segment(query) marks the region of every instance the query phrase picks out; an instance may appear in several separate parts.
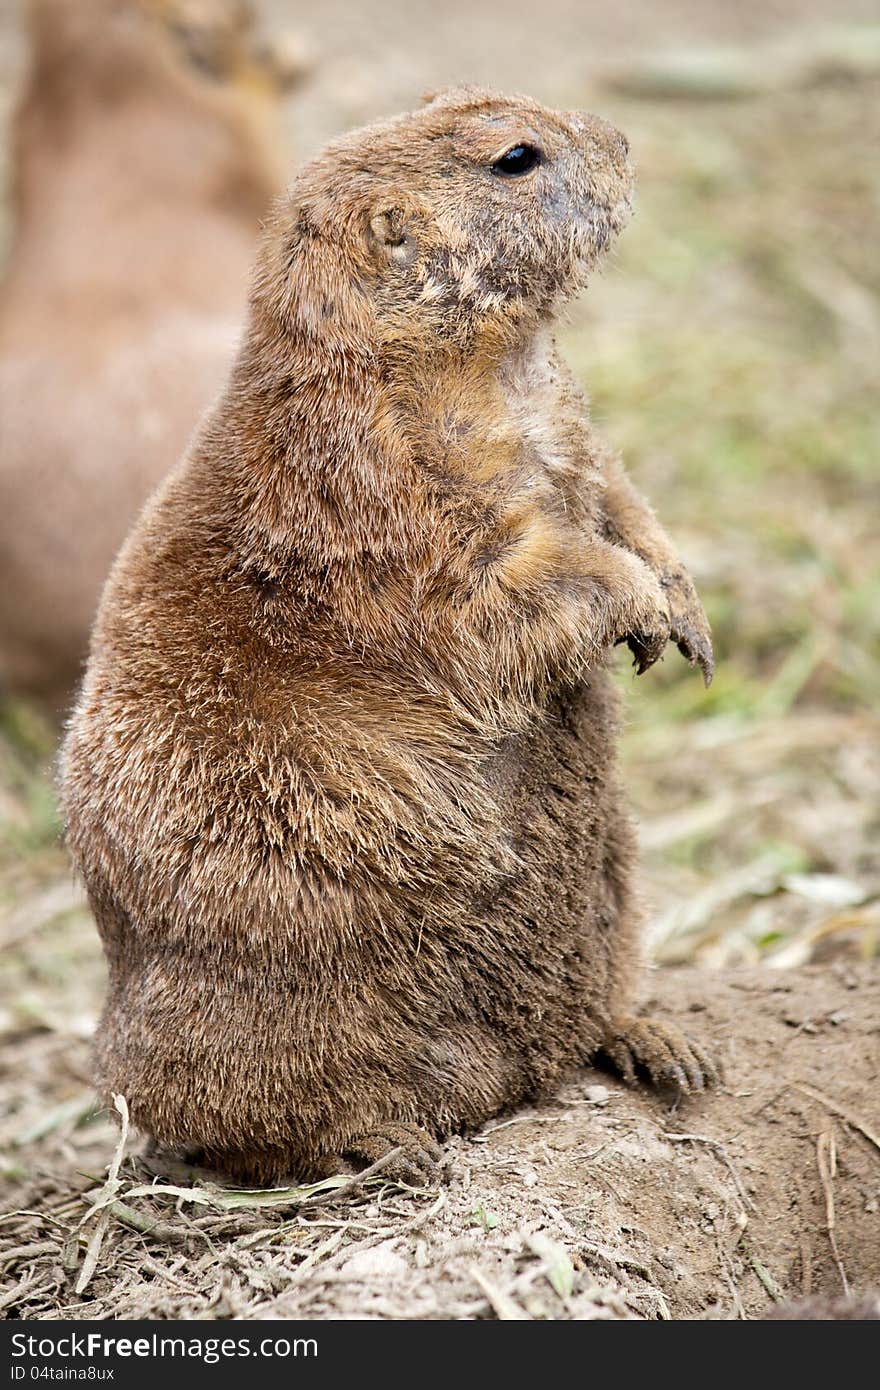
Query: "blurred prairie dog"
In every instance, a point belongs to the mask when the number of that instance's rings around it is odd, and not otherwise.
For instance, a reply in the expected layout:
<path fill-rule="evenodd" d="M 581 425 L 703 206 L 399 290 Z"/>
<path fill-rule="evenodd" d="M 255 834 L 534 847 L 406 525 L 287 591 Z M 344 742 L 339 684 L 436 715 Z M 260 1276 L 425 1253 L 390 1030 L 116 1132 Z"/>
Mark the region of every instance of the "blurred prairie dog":
<path fill-rule="evenodd" d="M 235 1180 L 265 1182 L 397 1154 L 397 1176 L 421 1182 L 437 1172 L 437 1140 L 550 1088 L 580 1062 L 601 1051 L 632 1081 L 638 1072 L 698 1092 L 716 1077 L 711 1059 L 669 1026 L 636 1016 L 640 917 L 633 879 L 635 848 L 614 768 L 618 702 L 604 667 L 612 645 L 628 641 L 642 671 L 673 641 L 710 677 L 712 649 L 701 605 L 667 535 L 591 430 L 583 397 L 558 358 L 551 335 L 557 310 L 581 285 L 627 218 L 632 178 L 624 138 L 598 118 L 465 88 L 334 142 L 303 171 L 270 219 L 259 257 L 245 336 L 225 392 L 180 465 L 155 494 L 118 556 L 94 631 L 91 660 L 62 755 L 62 795 L 72 853 L 85 881 L 110 965 L 110 989 L 96 1044 L 100 1088 L 126 1095 L 133 1120 L 163 1146 L 183 1146 Z"/>
<path fill-rule="evenodd" d="M 64 710 L 81 670 L 96 604 L 113 556 L 147 495 L 175 460 L 220 386 L 236 340 L 260 220 L 282 180 L 275 85 L 260 93 L 239 71 L 257 72 L 257 60 L 243 55 L 246 32 L 219 25 L 232 78 L 216 81 L 194 71 L 166 30 L 180 4 L 125 0 L 30 0 L 31 68 L 12 130 L 14 241 L 0 291 L 0 687 L 41 697 L 55 714 Z"/>

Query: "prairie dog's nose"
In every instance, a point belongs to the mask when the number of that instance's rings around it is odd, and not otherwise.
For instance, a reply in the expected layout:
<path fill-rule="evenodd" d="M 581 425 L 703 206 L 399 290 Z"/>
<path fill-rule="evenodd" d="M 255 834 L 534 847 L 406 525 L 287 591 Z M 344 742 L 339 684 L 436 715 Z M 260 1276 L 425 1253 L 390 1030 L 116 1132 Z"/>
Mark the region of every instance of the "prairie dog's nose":
<path fill-rule="evenodd" d="M 613 157 L 625 162 L 629 153 L 629 142 L 626 136 L 614 126 L 600 118 L 587 112 L 576 111 L 569 113 L 569 120 L 573 133 L 582 141 L 595 141 L 603 145 Z"/>

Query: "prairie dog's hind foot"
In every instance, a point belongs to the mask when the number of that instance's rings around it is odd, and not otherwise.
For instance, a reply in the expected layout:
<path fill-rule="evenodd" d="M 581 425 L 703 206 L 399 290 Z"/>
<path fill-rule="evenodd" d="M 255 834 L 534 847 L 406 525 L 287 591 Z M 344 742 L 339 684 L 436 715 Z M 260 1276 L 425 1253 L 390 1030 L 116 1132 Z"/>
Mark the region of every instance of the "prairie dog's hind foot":
<path fill-rule="evenodd" d="M 412 1186 L 430 1186 L 442 1180 L 443 1164 L 443 1150 L 425 1130 L 413 1124 L 388 1122 L 373 1130 L 357 1135 L 347 1142 L 342 1152 L 344 1158 L 369 1167 L 399 1150 L 381 1169 L 383 1177 Z"/>
<path fill-rule="evenodd" d="M 206 1182 L 255 1188 L 318 1182 L 335 1175 L 356 1173 L 394 1155 L 381 1165 L 381 1176 L 393 1182 L 420 1187 L 433 1185 L 443 1180 L 444 1151 L 426 1131 L 413 1124 L 389 1122 L 349 1139 L 340 1151 L 297 1162 L 280 1154 L 250 1153 L 229 1154 L 209 1153 L 195 1145 L 164 1146 L 150 1138 L 139 1158 L 140 1165 L 151 1176 L 178 1183 Z"/>
<path fill-rule="evenodd" d="M 610 1063 L 628 1085 L 638 1085 L 641 1071 L 655 1086 L 672 1086 L 685 1094 L 699 1094 L 721 1082 L 721 1068 L 705 1049 L 682 1034 L 673 1026 L 652 1019 L 624 1015 L 615 1020 L 612 1029 L 598 1050 L 598 1056 Z"/>

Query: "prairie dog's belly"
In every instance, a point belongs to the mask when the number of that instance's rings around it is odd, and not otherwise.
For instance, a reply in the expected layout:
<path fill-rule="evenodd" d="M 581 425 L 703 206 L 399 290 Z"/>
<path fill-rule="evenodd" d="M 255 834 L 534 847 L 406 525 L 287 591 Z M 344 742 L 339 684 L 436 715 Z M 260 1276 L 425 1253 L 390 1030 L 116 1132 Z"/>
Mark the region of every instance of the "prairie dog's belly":
<path fill-rule="evenodd" d="M 599 670 L 575 690 L 554 700 L 543 723 L 505 742 L 485 769 L 504 818 L 516 866 L 484 909 L 488 930 L 505 964 L 495 987 L 500 1009 L 494 1023 L 510 1049 L 524 1061 L 530 1091 L 540 1089 L 593 1048 L 605 1025 L 626 998 L 635 975 L 637 918 L 629 886 L 635 844 L 616 775 L 617 695 L 608 675 Z"/>
<path fill-rule="evenodd" d="M 615 772 L 619 698 L 608 674 L 598 670 L 573 690 L 557 695 L 550 703 L 545 720 L 503 742 L 485 771 L 505 818 L 517 854 L 521 854 L 535 834 L 535 818 L 548 818 L 565 833 L 565 843 L 572 852 L 583 838 L 593 841 L 602 833 L 601 805 L 618 791 Z M 594 806 L 599 814 L 596 824 Z"/>

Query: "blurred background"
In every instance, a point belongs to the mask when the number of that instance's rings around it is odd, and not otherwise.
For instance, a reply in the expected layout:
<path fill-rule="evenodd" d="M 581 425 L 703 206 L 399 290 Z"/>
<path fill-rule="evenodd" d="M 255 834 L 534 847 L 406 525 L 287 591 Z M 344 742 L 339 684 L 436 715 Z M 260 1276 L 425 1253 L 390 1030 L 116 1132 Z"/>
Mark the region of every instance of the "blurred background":
<path fill-rule="evenodd" d="M 104 962 L 60 842 L 50 768 L 102 578 L 144 495 L 173 461 L 220 383 L 235 339 L 260 214 L 273 190 L 337 131 L 415 104 L 425 90 L 466 80 L 529 93 L 550 105 L 594 109 L 628 133 L 638 173 L 637 214 L 610 263 L 570 315 L 564 349 L 591 394 L 595 416 L 656 508 L 696 577 L 716 634 L 717 675 L 709 692 L 675 654 L 639 682 L 619 663 L 629 705 L 624 754 L 631 801 L 640 822 L 653 956 L 659 963 L 764 961 L 770 967 L 880 951 L 880 576 L 877 384 L 880 359 L 880 8 L 869 0 L 629 0 L 610 6 L 594 0 L 431 0 L 269 0 L 251 5 L 208 0 L 41 0 L 29 8 L 3 0 L 0 9 L 0 933 L 5 981 L 0 1025 L 7 1038 L 32 1037 L 33 1086 L 59 1085 L 57 1058 L 87 1079 L 87 1042 L 101 997 Z"/>

